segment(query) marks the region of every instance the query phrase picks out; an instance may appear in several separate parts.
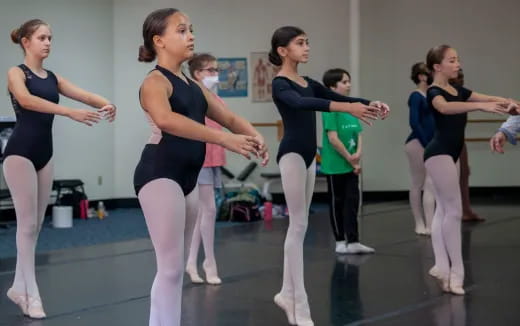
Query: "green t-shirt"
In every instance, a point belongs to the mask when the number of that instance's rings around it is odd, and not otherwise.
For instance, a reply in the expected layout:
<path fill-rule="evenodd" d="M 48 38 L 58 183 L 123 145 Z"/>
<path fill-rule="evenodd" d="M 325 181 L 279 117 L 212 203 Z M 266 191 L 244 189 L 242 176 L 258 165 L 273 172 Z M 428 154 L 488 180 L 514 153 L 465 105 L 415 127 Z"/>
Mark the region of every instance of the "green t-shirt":
<path fill-rule="evenodd" d="M 321 157 L 321 172 L 325 174 L 340 174 L 352 172 L 354 167 L 337 151 L 329 141 L 327 133 L 329 131 L 336 131 L 339 139 L 345 146 L 347 150 L 350 154 L 354 154 L 357 150 L 358 137 L 362 130 L 362 126 L 357 118 L 348 113 L 336 112 L 322 112 L 323 132 L 323 139 Z"/>

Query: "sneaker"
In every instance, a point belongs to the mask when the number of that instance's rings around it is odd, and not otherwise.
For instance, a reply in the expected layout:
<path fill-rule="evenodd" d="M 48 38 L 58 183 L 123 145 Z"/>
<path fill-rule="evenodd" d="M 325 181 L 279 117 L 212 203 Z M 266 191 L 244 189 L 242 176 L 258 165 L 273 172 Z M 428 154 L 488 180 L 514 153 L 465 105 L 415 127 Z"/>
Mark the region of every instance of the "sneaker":
<path fill-rule="evenodd" d="M 375 252 L 375 249 L 372 248 L 364 245 L 358 242 L 354 243 L 349 243 L 346 249 L 346 253 L 349 254 L 370 254 Z"/>

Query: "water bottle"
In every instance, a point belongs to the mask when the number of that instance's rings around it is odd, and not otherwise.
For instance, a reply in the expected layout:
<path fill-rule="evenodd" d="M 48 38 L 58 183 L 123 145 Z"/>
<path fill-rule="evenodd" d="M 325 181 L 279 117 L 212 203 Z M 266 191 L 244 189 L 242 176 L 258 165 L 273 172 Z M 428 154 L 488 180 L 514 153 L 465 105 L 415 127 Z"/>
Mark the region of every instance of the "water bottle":
<path fill-rule="evenodd" d="M 101 220 L 105 218 L 106 214 L 105 207 L 103 201 L 99 201 L 97 207 L 97 218 Z"/>
<path fill-rule="evenodd" d="M 272 202 L 268 201 L 267 200 L 264 204 L 264 220 L 267 221 L 271 221 L 272 219 L 272 208 L 273 210 Z"/>

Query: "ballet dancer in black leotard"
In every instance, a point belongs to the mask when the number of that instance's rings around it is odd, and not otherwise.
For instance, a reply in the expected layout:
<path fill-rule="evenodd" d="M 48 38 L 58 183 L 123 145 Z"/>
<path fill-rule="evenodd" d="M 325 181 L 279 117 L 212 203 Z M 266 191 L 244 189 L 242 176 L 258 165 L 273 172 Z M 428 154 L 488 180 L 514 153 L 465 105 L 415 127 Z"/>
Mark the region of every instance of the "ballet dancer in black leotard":
<path fill-rule="evenodd" d="M 98 122 L 103 115 L 113 122 L 115 115 L 115 107 L 105 98 L 81 89 L 65 79 L 43 68 L 43 61 L 49 56 L 52 36 L 50 28 L 45 22 L 35 19 L 26 22 L 11 33 L 12 42 L 21 45 L 25 55 L 24 63 L 8 70 L 8 88 L 17 119 L 16 125 L 5 149 L 3 168 L 6 181 L 12 197 L 16 213 L 17 223 L 16 241 L 17 245 L 17 261 L 14 281 L 7 293 L 8 298 L 21 307 L 22 312 L 32 318 L 45 318 L 45 314 L 35 276 L 35 247 L 50 195 L 52 185 L 53 173 L 52 157 L 53 153 L 52 138 L 52 127 L 54 115 L 61 115 L 89 125 Z M 99 109 L 97 112 L 84 109 L 72 109 L 58 104 L 60 94 Z"/>
<path fill-rule="evenodd" d="M 152 126 L 152 135 L 143 152 L 135 171 L 134 184 L 146 221 L 156 254 L 157 271 L 151 292 L 150 326 L 164 325 L 173 326 L 180 325 L 182 288 L 184 269 L 184 248 L 188 249 L 196 220 L 198 200 L 197 179 L 205 157 L 205 142 L 218 144 L 247 158 L 252 154 L 261 156 L 263 165 L 267 164 L 268 156 L 263 137 L 245 120 L 232 112 L 207 89 L 184 75 L 180 65 L 194 54 L 194 39 L 189 18 L 177 9 L 167 8 L 155 11 L 148 15 L 143 26 L 144 45 L 139 49 L 139 61 L 151 62 L 157 57 L 157 66 L 144 80 L 140 89 L 140 102 Z M 234 134 L 203 126 L 205 115 L 231 130 Z"/>
<path fill-rule="evenodd" d="M 385 118 L 389 110 L 386 104 L 379 102 L 371 102 L 367 100 L 342 96 L 325 87 L 312 79 L 298 75 L 298 63 L 307 63 L 309 50 L 308 39 L 304 31 L 296 27 L 286 26 L 276 30 L 271 40 L 272 48 L 269 55 L 271 63 L 282 67 L 272 84 L 273 99 L 282 117 L 284 128 L 284 135 L 281 141 L 277 157 L 282 177 L 282 183 L 290 217 L 289 226 L 284 246 L 284 270 L 282 290 L 274 297 L 274 302 L 284 310 L 291 325 L 313 325 L 304 285 L 303 270 L 303 242 L 307 226 L 308 213 L 313 191 L 315 178 L 316 130 L 315 111 L 329 111 L 348 112 L 366 122 L 370 119 L 376 119 L 378 114 Z"/>
<path fill-rule="evenodd" d="M 463 288 L 464 274 L 461 245 L 461 228 L 462 206 L 458 173 L 456 164 L 459 158 L 464 142 L 464 133 L 467 120 L 467 113 L 478 110 L 485 112 L 507 114 L 510 101 L 504 98 L 480 94 L 457 85 L 450 85 L 449 80 L 456 78 L 461 67 L 457 53 L 454 49 L 447 45 L 441 45 L 430 50 L 427 55 L 427 66 L 433 78 L 433 83 L 427 91 L 427 102 L 434 114 L 435 126 L 434 136 L 425 149 L 424 156 L 426 170 L 432 181 L 435 193 L 436 209 L 432 224 L 432 241 L 435 258 L 435 265 L 430 271 L 431 275 L 439 279 L 443 291 L 461 295 L 465 293 Z"/>

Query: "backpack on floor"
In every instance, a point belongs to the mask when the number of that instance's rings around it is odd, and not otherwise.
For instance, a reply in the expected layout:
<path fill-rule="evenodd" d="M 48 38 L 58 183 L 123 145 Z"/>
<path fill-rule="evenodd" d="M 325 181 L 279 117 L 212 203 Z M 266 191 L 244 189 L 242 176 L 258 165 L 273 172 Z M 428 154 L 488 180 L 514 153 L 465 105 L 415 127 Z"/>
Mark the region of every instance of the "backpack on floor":
<path fill-rule="evenodd" d="M 226 193 L 225 197 L 220 206 L 218 217 L 218 221 L 245 222 L 249 222 L 261 220 L 260 210 L 259 210 L 261 201 L 259 192 L 255 189 L 244 187 L 238 191 Z"/>

